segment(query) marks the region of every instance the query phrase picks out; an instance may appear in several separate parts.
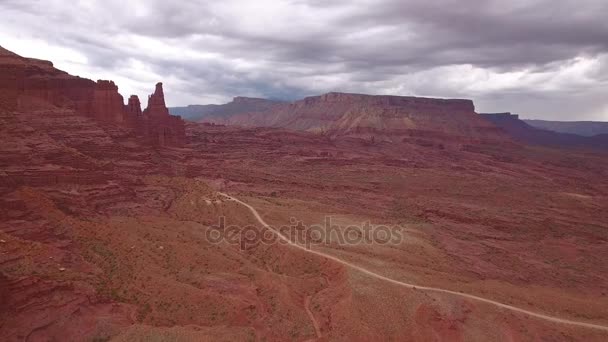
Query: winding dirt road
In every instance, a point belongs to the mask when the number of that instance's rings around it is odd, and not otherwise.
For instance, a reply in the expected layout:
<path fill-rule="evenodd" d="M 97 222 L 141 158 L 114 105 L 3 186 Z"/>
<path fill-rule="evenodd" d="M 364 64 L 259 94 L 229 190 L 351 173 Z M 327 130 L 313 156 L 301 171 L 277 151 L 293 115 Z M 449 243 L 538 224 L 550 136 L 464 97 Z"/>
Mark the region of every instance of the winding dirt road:
<path fill-rule="evenodd" d="M 608 326 L 571 320 L 538 313 L 514 306 L 506 304 L 489 299 L 469 294 L 438 288 L 422 286 L 407 283 L 392 279 L 366 269 L 328 254 L 309 249 L 293 242 L 266 223 L 254 207 L 238 199 L 223 193 L 217 193 L 228 199 L 236 202 L 248 208 L 261 225 L 275 233 L 277 237 L 289 245 L 307 252 L 336 262 L 372 277 L 378 279 L 397 285 L 412 289 L 438 293 L 448 294 L 481 302 L 501 308 L 551 322 L 561 324 L 565 324 L 604 331 L 608 333 Z"/>

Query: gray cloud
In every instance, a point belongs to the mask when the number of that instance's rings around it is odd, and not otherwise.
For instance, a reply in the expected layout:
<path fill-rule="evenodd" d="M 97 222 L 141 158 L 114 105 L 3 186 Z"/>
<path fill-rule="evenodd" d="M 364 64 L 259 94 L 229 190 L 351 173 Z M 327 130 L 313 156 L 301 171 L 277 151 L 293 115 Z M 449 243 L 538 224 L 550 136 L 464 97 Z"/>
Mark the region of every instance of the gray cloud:
<path fill-rule="evenodd" d="M 156 0 L 124 1 L 113 0 L 82 2 L 68 5 L 62 0 L 2 0 L 0 4 L 0 28 L 5 36 L 0 44 L 20 54 L 49 59 L 67 71 L 87 77 L 115 79 L 123 91 L 145 96 L 156 80 L 166 81 L 168 103 L 176 105 L 225 101 L 237 95 L 292 99 L 328 91 L 345 91 L 407 95 L 474 98 L 480 111 L 516 111 L 527 117 L 571 120 L 580 119 L 608 120 L 608 46 L 608 2 L 601 0 L 572 1 L 562 0 L 466 0 L 382 0 L 324 1 L 314 0 L 204 1 L 172 2 Z"/>

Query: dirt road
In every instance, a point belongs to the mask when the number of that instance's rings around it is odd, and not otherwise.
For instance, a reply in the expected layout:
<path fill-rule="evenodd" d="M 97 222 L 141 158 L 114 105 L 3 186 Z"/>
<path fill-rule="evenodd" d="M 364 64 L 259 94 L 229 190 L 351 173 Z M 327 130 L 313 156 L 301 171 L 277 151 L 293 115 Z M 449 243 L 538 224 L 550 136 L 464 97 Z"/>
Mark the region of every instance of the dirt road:
<path fill-rule="evenodd" d="M 275 230 L 268 224 L 263 219 L 254 207 L 242 201 L 223 193 L 219 194 L 248 208 L 259 222 L 261 225 L 277 234 L 277 237 L 289 245 L 307 252 L 336 262 L 355 270 L 377 279 L 389 282 L 400 286 L 423 291 L 448 294 L 465 298 L 495 306 L 508 310 L 555 323 L 573 325 L 593 329 L 602 330 L 608 332 L 608 326 L 571 320 L 538 313 L 514 306 L 502 303 L 489 299 L 469 294 L 438 288 L 429 287 L 411 284 L 389 278 L 333 256 L 325 253 L 309 249 L 293 242 L 279 232 Z"/>

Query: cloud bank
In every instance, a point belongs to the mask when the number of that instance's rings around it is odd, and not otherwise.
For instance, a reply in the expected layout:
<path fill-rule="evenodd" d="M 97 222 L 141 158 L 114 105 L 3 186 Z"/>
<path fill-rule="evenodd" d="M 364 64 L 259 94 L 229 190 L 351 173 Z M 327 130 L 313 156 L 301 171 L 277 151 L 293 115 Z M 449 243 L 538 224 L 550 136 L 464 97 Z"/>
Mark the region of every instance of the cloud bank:
<path fill-rule="evenodd" d="M 608 120 L 608 2 L 601 0 L 514 0 L 508 1 L 486 0 L 350 0 L 323 1 L 319 0 L 198 1 L 174 2 L 155 0 L 118 1 L 2 0 L 0 6 L 1 45 L 21 55 L 52 60 L 58 67 L 71 73 L 94 79 L 114 79 L 124 95 L 135 94 L 145 96 L 153 90 L 153 83 L 161 80 L 165 83 L 168 103 L 172 105 L 219 103 L 238 95 L 290 100 L 331 91 L 423 96 L 473 98 L 479 111 L 513 111 L 525 117 L 567 120 Z"/>

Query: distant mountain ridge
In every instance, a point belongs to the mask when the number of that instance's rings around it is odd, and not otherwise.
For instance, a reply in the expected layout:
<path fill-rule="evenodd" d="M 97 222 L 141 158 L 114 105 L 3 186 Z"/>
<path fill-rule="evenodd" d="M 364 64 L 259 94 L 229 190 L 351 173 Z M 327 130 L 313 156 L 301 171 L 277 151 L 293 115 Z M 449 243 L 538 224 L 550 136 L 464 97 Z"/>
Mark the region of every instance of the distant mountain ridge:
<path fill-rule="evenodd" d="M 590 137 L 602 134 L 608 134 L 608 122 L 592 121 L 559 121 L 537 120 L 522 120 L 532 126 L 538 128 L 561 133 L 567 133 Z"/>
<path fill-rule="evenodd" d="M 225 104 L 191 105 L 184 107 L 176 107 L 168 108 L 173 115 L 179 115 L 187 120 L 196 122 L 208 120 L 216 120 L 218 121 L 231 116 L 246 113 L 254 113 L 267 111 L 280 104 L 283 104 L 284 102 L 259 98 L 253 98 L 240 96 L 235 98 L 230 102 Z"/>
<path fill-rule="evenodd" d="M 480 113 L 480 116 L 495 124 L 497 126 L 503 129 L 515 140 L 526 144 L 553 147 L 568 147 L 585 148 L 608 149 L 608 134 L 602 134 L 591 137 L 568 133 L 563 133 L 537 128 L 532 126 L 525 120 L 520 120 L 518 114 L 504 113 Z"/>
<path fill-rule="evenodd" d="M 236 97 L 232 102 L 222 105 L 190 106 L 171 109 L 172 113 L 181 115 L 193 121 L 247 127 L 270 127 L 321 133 L 329 137 L 348 137 L 371 141 L 400 142 L 411 142 L 432 146 L 459 145 L 480 142 L 500 143 L 516 141 L 524 144 L 544 146 L 604 149 L 608 148 L 608 134 L 601 134 L 605 126 L 608 133 L 608 123 L 594 122 L 581 122 L 565 123 L 535 120 L 520 120 L 518 116 L 510 113 L 476 113 L 473 101 L 464 99 L 446 99 L 383 95 L 372 95 L 332 92 L 322 95 L 308 97 L 291 103 L 254 98 Z M 552 131 L 553 126 L 564 131 L 571 131 L 565 133 Z M 592 133 L 600 133 L 594 137 Z M 539 128 L 534 125 L 544 126 Z"/>
<path fill-rule="evenodd" d="M 316 96 L 312 96 L 290 103 L 272 102 L 260 99 L 243 99 L 237 98 L 232 102 L 223 106 L 197 108 L 214 112 L 206 115 L 199 121 L 220 124 L 234 125 L 246 127 L 272 127 L 321 133 L 334 137 L 338 136 L 390 141 L 394 142 L 413 139 L 449 140 L 447 137 L 463 140 L 508 140 L 507 136 L 492 124 L 476 115 L 473 101 L 464 99 L 443 99 L 400 96 L 355 94 L 334 92 Z M 175 111 L 172 113 L 184 115 L 184 112 Z"/>

